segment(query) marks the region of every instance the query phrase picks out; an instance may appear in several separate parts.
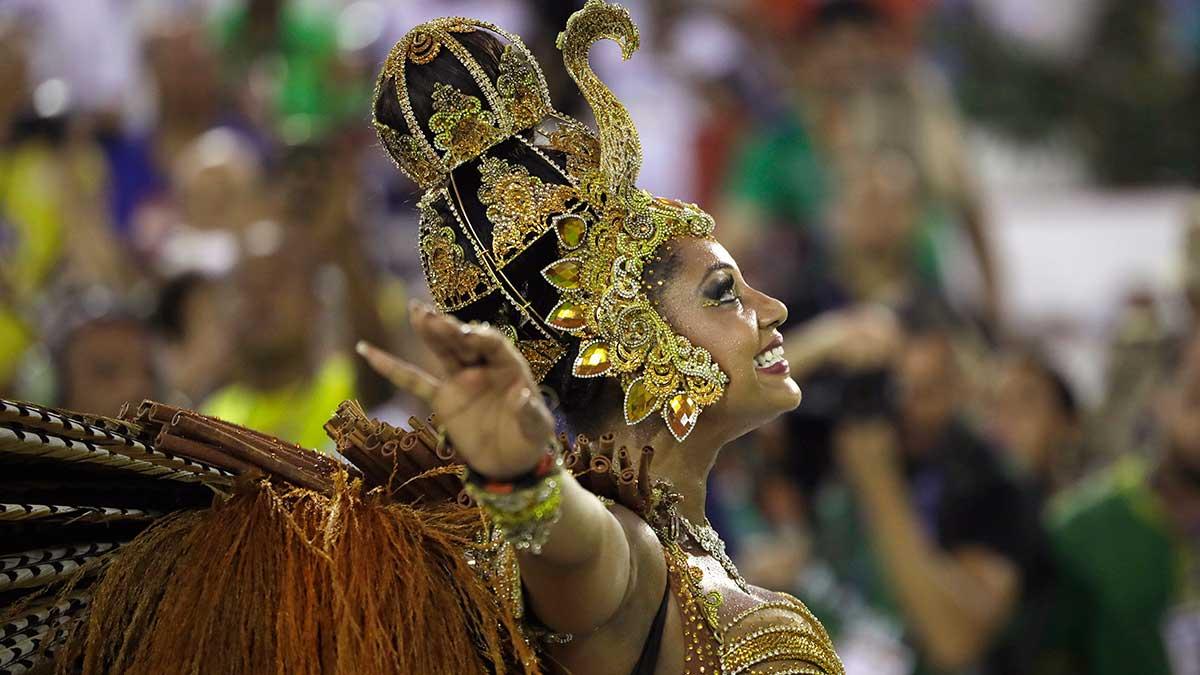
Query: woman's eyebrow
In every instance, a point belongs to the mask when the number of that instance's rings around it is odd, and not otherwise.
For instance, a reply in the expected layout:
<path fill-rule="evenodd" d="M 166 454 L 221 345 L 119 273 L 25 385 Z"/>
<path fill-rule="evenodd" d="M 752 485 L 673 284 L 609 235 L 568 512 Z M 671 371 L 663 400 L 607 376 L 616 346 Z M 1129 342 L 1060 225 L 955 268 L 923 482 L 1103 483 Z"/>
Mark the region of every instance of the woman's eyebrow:
<path fill-rule="evenodd" d="M 709 265 L 706 269 L 704 274 L 697 285 L 697 289 L 703 289 L 706 285 L 714 273 L 720 271 L 730 271 L 729 275 L 732 280 L 733 276 L 731 270 L 735 269 L 728 262 L 718 261 Z"/>

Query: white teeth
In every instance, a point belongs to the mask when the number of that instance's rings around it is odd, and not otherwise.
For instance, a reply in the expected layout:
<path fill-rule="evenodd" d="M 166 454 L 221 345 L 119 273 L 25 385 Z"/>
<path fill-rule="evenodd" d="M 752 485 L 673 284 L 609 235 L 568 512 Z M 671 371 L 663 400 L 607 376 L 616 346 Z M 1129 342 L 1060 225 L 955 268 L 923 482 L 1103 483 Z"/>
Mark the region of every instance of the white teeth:
<path fill-rule="evenodd" d="M 754 361 L 756 368 L 766 368 L 774 365 L 780 362 L 784 359 L 784 351 L 782 346 L 778 346 L 755 357 Z"/>

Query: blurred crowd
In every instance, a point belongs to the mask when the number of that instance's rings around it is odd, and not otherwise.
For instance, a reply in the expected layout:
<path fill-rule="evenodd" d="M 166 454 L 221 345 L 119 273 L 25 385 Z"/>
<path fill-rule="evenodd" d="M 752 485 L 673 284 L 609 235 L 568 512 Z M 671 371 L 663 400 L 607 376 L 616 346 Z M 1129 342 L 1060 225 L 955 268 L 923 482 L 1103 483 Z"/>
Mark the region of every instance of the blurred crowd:
<path fill-rule="evenodd" d="M 1102 184 L 1200 184 L 1200 7 L 1188 0 L 1091 0 L 1071 70 L 1013 47 L 1002 28 L 1040 3 L 957 0 L 630 0 L 644 43 L 634 59 L 620 65 L 612 45 L 596 47 L 595 68 L 632 110 L 647 151 L 641 183 L 653 192 L 698 202 L 717 217 L 718 232 L 752 283 L 789 304 L 786 354 L 805 394 L 801 409 L 727 448 L 713 474 L 709 511 L 748 580 L 801 596 L 830 629 L 850 673 L 1200 674 L 1200 197 L 1177 215 L 1186 245 L 1163 267 L 1181 268 L 1171 314 L 1146 293 L 1094 300 L 1113 309 L 1101 395 L 1084 398 L 1042 341 L 1008 317 L 987 202 L 967 136 L 971 126 L 1078 149 Z M 446 14 L 485 18 L 523 36 L 542 62 L 558 108 L 585 119 L 589 113 L 558 64 L 552 40 L 578 3 L 553 0 L 0 0 L 0 394 L 107 416 L 144 397 L 192 407 L 319 449 L 328 444 L 321 426 L 342 399 L 354 398 L 393 423 L 424 412 L 369 372 L 349 348 L 364 338 L 420 363 L 429 360 L 406 334 L 406 298 L 426 294 L 415 251 L 415 188 L 386 161 L 368 122 L 372 77 L 393 42 L 419 21 Z"/>

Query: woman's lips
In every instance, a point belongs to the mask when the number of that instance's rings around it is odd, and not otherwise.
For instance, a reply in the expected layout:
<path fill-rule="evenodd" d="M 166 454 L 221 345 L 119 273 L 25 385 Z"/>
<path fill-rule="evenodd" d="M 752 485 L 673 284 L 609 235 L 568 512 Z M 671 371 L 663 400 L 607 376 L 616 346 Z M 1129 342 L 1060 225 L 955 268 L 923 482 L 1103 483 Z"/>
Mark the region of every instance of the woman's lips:
<path fill-rule="evenodd" d="M 763 374 L 772 375 L 787 375 L 790 371 L 790 367 L 788 361 L 785 359 L 763 368 L 756 368 L 756 371 Z"/>

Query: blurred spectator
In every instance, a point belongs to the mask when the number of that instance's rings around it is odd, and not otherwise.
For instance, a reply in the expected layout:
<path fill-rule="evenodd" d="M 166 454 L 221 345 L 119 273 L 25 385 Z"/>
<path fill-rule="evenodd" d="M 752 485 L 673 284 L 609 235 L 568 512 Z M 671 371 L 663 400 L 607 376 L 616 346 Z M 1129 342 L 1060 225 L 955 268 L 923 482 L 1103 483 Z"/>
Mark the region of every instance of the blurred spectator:
<path fill-rule="evenodd" d="M 1177 340 L 1172 336 L 1164 322 L 1156 300 L 1151 294 L 1138 292 L 1127 297 L 1119 312 L 1110 340 L 1104 386 L 1104 397 L 1091 416 L 1088 427 L 1088 446 L 1095 455 L 1089 459 L 1093 468 L 1102 467 L 1127 454 L 1144 451 L 1151 426 L 1151 402 L 1154 394 L 1168 376 L 1171 359 L 1178 348 Z"/>
<path fill-rule="evenodd" d="M 1092 455 L 1086 459 L 1091 468 L 1101 468 L 1129 454 L 1147 452 L 1153 427 L 1153 397 L 1171 375 L 1172 363 L 1177 360 L 1182 341 L 1195 331 L 1200 317 L 1200 198 L 1193 197 L 1183 213 L 1182 254 L 1177 262 L 1181 269 L 1179 295 L 1183 309 L 1178 321 L 1169 322 L 1165 305 L 1148 290 L 1137 290 L 1127 295 L 1117 310 L 1117 316 L 1109 340 L 1102 401 L 1089 415 L 1087 447 Z"/>
<path fill-rule="evenodd" d="M 1192 196 L 1185 218 L 1185 238 L 1183 266 L 1184 270 L 1184 297 L 1189 314 L 1187 320 L 1190 327 L 1200 326 L 1200 194 Z"/>
<path fill-rule="evenodd" d="M 1200 499 L 1200 333 L 1193 334 L 1170 381 L 1159 389 L 1155 410 L 1161 436 L 1156 460 L 1129 456 L 1110 470 L 1061 498 L 1051 518 L 1051 533 L 1060 574 L 1054 627 L 1041 673 L 1133 674 L 1164 675 L 1195 672 L 1200 634 Z"/>
<path fill-rule="evenodd" d="M 1039 587 L 1043 571 L 1036 565 L 1039 546 L 1036 505 L 988 445 L 964 420 L 964 383 L 948 331 L 943 326 L 915 324 L 899 339 L 876 340 L 875 364 L 890 362 L 895 384 L 895 400 L 889 404 L 886 375 L 868 366 L 847 391 L 846 411 L 831 440 L 845 483 L 830 483 L 815 497 L 816 557 L 830 566 L 837 581 L 853 589 L 876 612 L 907 626 L 906 638 L 915 653 L 906 657 L 900 644 L 880 644 L 878 629 L 855 624 L 861 617 L 831 617 L 843 659 L 860 664 L 891 663 L 858 672 L 908 672 L 906 663 L 915 661 L 918 672 L 1020 672 L 1025 644 L 1001 636 L 1019 611 L 1022 588 Z"/>
<path fill-rule="evenodd" d="M 148 27 L 145 42 L 145 52 L 155 106 L 152 124 L 135 128 L 109 128 L 99 137 L 108 157 L 112 180 L 110 191 L 110 205 L 115 226 L 125 237 L 134 226 L 140 210 L 155 203 L 168 190 L 169 176 L 179 154 L 206 130 L 218 124 L 229 105 L 219 87 L 215 55 L 205 40 L 198 16 L 192 13 L 166 11 Z"/>
<path fill-rule="evenodd" d="M 886 151 L 881 149 L 847 162 L 845 179 L 831 210 L 833 274 L 838 284 L 857 300 L 898 306 L 911 296 L 918 285 L 935 285 L 939 282 L 928 271 L 924 280 L 911 252 L 918 234 L 919 202 L 916 166 L 902 151 Z"/>
<path fill-rule="evenodd" d="M 802 13 L 799 38 L 786 41 L 784 55 L 793 78 L 794 112 L 750 141 L 731 176 L 730 202 L 724 210 L 723 231 L 732 242 L 735 254 L 756 253 L 747 247 L 765 226 L 792 228 L 803 242 L 804 264 L 828 268 L 838 233 L 829 229 L 830 200 L 862 178 L 857 160 L 886 150 L 897 150 L 913 163 L 915 195 L 915 229 L 898 254 L 908 257 L 910 266 L 924 265 L 939 284 L 946 283 L 939 256 L 952 226 L 962 226 L 982 282 L 983 297 L 976 301 L 986 317 L 997 322 L 1000 310 L 995 268 L 980 196 L 967 161 L 962 128 L 945 85 L 915 53 L 907 28 L 912 4 L 864 0 L 829 0 L 812 3 L 811 11 Z"/>
<path fill-rule="evenodd" d="M 9 0 L 6 10 L 18 13 L 27 23 L 29 39 L 28 48 L 31 81 L 37 86 L 52 82 L 62 89 L 71 109 L 84 113 L 114 117 L 121 123 L 137 124 L 144 115 L 147 99 L 142 65 L 135 3 L 118 0 L 92 0 L 81 3 L 74 0 Z"/>
<path fill-rule="evenodd" d="M 52 356 L 54 369 L 57 374 L 59 405 L 78 412 L 115 417 L 126 402 L 136 403 L 146 399 L 161 399 L 160 381 L 155 363 L 153 334 L 146 323 L 128 314 L 111 312 L 100 317 L 89 319 L 70 329 L 57 343 Z"/>
<path fill-rule="evenodd" d="M 169 402 L 193 409 L 219 386 L 227 381 L 231 367 L 231 334 L 233 329 L 222 304 L 229 292 L 219 281 L 196 272 L 188 272 L 167 281 L 161 290 L 155 320 L 163 343 L 163 359 Z"/>
<path fill-rule="evenodd" d="M 251 253 L 240 265 L 235 274 L 232 319 L 235 341 L 233 382 L 215 392 L 203 403 L 203 412 L 262 431 L 306 447 L 319 448 L 329 444 L 323 426 L 342 400 L 355 397 L 354 368 L 346 354 L 323 352 L 318 325 L 322 314 L 312 269 L 314 258 L 304 242 L 286 238 L 281 225 L 264 223 L 257 226 L 259 242 L 252 244 Z"/>
<path fill-rule="evenodd" d="M 361 82 L 342 77 L 338 42 L 336 14 L 323 4 L 298 0 L 254 0 L 236 4 L 218 16 L 213 27 L 217 48 L 224 60 L 225 83 L 229 89 L 240 93 L 241 104 L 248 117 L 262 127 L 276 131 L 286 143 L 295 143 L 320 138 L 346 116 L 360 118 L 367 105 L 366 89 Z"/>
<path fill-rule="evenodd" d="M 252 223 L 266 216 L 266 201 L 259 160 L 245 139 L 229 128 L 214 128 L 203 133 L 181 149 L 172 166 L 173 199 L 171 203 L 144 210 L 139 215 L 134 242 L 156 262 L 159 269 L 168 276 L 189 271 L 201 271 L 211 274 L 220 274 L 230 271 L 238 253 L 238 238 Z"/>
<path fill-rule="evenodd" d="M 1080 460 L 1082 431 L 1079 405 L 1068 381 L 1037 349 L 1031 347 L 1013 350 L 1000 356 L 996 368 L 989 412 L 988 427 L 990 434 L 1011 456 L 1017 465 L 1034 483 L 1043 497 L 1051 496 L 1078 477 L 1081 466 Z"/>
<path fill-rule="evenodd" d="M 61 81 L 47 81 L 31 91 L 27 53 L 29 43 L 20 24 L 0 13 L 0 80 L 6 84 L 0 90 L 0 260 L 0 390 L 9 391 L 23 353 L 37 337 L 35 327 L 41 322 L 33 311 L 37 299 L 52 285 L 100 283 L 122 288 L 137 273 L 127 268 L 123 253 L 109 232 L 102 203 L 107 176 L 101 154 L 87 134 L 87 130 L 70 115 L 69 92 Z"/>

